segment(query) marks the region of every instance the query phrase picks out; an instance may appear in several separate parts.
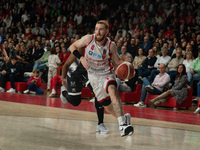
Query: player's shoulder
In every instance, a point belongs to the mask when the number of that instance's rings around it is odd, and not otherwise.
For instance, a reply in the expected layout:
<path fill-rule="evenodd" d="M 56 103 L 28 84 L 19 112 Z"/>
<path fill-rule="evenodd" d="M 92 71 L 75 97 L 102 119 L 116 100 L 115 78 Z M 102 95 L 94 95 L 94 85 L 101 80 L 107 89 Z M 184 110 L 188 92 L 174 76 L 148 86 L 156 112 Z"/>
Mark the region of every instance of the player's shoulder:
<path fill-rule="evenodd" d="M 86 43 L 87 44 L 94 38 L 92 34 L 89 34 L 85 35 L 81 38 L 82 42 Z"/>
<path fill-rule="evenodd" d="M 84 35 L 81 39 L 90 40 L 93 38 L 93 34 L 88 34 Z"/>
<path fill-rule="evenodd" d="M 111 40 L 110 49 L 112 52 L 114 50 L 115 52 L 116 48 L 116 44 L 113 40 L 112 42 Z"/>

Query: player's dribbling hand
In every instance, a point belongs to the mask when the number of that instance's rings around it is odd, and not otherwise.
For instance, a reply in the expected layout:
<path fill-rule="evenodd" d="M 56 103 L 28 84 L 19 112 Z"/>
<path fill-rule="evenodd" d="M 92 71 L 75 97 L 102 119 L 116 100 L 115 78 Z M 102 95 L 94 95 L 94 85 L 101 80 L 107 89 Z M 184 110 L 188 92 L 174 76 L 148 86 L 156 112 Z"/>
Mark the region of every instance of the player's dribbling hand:
<path fill-rule="evenodd" d="M 90 65 L 88 63 L 86 58 L 85 57 L 81 57 L 80 60 L 84 68 L 86 68 L 87 71 L 90 67 Z"/>

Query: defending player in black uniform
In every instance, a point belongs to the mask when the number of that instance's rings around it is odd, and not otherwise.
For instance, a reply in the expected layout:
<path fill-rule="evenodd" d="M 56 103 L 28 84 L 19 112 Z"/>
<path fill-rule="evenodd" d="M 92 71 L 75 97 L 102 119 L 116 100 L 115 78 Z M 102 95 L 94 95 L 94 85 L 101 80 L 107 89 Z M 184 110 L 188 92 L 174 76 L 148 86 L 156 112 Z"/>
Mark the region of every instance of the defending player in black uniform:
<path fill-rule="evenodd" d="M 74 106 L 78 106 L 81 102 L 81 93 L 82 89 L 88 80 L 87 75 L 87 73 L 85 69 L 80 62 L 72 53 L 69 57 L 63 66 L 62 73 L 62 82 L 63 86 L 61 88 L 61 93 L 60 97 L 62 102 L 65 103 L 69 102 L 71 104 Z M 104 114 L 104 107 L 95 99 L 95 107 L 97 111 L 98 120 L 98 124 L 96 130 L 97 131 L 101 133 L 108 133 L 108 131 L 105 126 L 103 122 Z M 93 91 L 91 86 L 90 84 L 86 85 Z"/>

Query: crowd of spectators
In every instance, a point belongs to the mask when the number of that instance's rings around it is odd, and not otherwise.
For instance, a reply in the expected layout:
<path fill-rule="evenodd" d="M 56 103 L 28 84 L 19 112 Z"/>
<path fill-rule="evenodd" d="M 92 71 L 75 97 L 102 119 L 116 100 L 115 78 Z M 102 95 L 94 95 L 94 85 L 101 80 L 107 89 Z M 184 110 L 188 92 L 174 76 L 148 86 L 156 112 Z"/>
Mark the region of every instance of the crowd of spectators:
<path fill-rule="evenodd" d="M 113 1 L 105 0 L 71 0 L 67 1 L 61 0 L 11 0 L 1 0 L 0 5 L 0 34 L 4 40 L 4 46 L 10 59 L 15 55 L 22 64 L 25 72 L 29 72 L 35 69 L 43 69 L 44 65 L 48 67 L 48 59 L 46 55 L 45 62 L 39 62 L 44 53 L 50 49 L 55 49 L 60 59 L 62 65 L 66 60 L 68 55 L 66 51 L 70 44 L 84 35 L 89 33 L 93 33 L 95 23 L 101 19 L 105 19 L 109 21 L 109 38 L 116 42 L 118 55 L 123 55 L 130 56 L 130 62 L 134 64 L 139 77 L 138 82 L 142 82 L 143 77 L 153 76 L 152 81 L 159 72 L 158 67 L 161 62 L 165 64 L 172 83 L 173 84 L 176 71 L 179 64 L 185 63 L 187 72 L 190 72 L 190 67 L 194 59 L 198 58 L 198 52 L 200 48 L 200 0 L 190 0 L 186 1 L 180 0 L 145 0 L 141 1 L 137 0 L 117 0 Z M 39 64 L 42 64 L 42 67 L 34 67 Z M 200 76 L 200 71 L 195 72 Z M 166 60 L 164 57 L 167 55 Z M 154 70 L 152 75 L 152 70 Z"/>

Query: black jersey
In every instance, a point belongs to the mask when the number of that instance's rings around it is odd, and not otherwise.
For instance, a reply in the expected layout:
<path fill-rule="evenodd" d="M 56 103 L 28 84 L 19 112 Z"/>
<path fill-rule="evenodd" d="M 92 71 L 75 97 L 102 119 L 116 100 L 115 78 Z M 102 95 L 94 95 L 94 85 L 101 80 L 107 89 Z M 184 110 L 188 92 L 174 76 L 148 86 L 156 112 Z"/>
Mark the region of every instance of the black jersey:
<path fill-rule="evenodd" d="M 76 59 L 70 66 L 67 73 L 67 88 L 69 92 L 76 93 L 81 91 L 83 86 L 84 86 L 88 79 L 87 76 L 87 72 L 86 70 L 80 62 L 80 60 Z"/>

